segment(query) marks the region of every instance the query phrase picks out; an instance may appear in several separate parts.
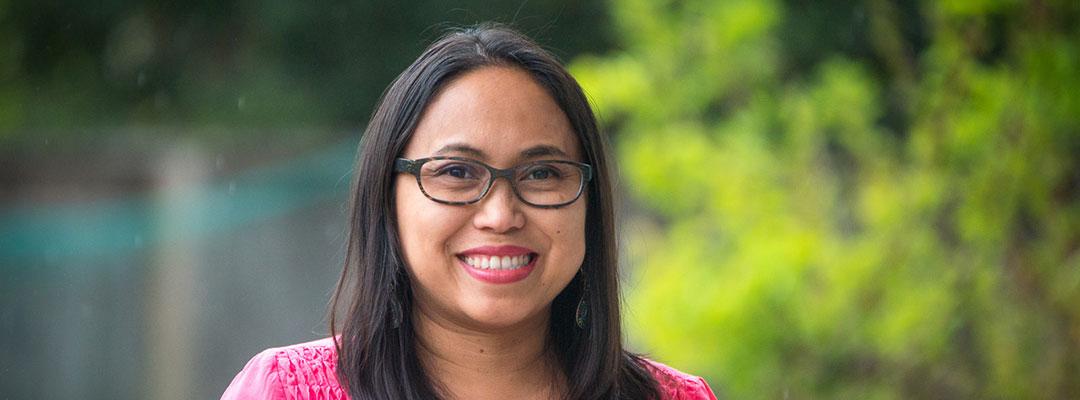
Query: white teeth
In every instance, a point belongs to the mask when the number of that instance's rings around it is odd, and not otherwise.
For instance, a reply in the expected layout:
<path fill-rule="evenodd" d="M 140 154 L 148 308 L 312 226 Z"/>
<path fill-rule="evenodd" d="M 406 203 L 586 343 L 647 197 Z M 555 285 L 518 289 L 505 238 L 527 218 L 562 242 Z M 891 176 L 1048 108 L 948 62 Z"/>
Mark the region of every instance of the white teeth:
<path fill-rule="evenodd" d="M 531 260 L 531 255 L 523 255 L 514 257 L 506 256 L 501 257 L 497 256 L 490 257 L 478 256 L 463 257 L 464 261 L 471 266 L 480 269 L 516 269 L 528 264 Z"/>

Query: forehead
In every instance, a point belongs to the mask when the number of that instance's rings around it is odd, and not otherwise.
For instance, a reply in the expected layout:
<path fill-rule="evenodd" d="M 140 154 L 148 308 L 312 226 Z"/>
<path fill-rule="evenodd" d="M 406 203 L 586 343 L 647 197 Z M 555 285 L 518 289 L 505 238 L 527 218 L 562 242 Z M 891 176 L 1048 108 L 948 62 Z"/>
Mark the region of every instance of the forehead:
<path fill-rule="evenodd" d="M 550 155 L 564 154 L 558 157 L 580 160 L 579 143 L 568 119 L 547 91 L 522 69 L 508 67 L 484 67 L 465 74 L 447 84 L 428 105 L 404 152 L 404 157 L 415 158 L 430 156 L 438 152 L 442 155 L 462 155 L 500 164 L 515 162 L 529 157 L 530 149 L 548 148 Z"/>

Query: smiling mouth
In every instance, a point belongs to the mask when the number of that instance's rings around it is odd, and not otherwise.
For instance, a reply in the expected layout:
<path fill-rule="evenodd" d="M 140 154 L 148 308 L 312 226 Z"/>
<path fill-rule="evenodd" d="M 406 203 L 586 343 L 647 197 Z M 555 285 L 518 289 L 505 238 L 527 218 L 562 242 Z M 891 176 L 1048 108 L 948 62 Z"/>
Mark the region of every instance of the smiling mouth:
<path fill-rule="evenodd" d="M 510 256 L 460 255 L 457 257 L 471 267 L 482 270 L 516 270 L 528 265 L 537 257 L 537 253 L 531 253 L 515 256 Z"/>

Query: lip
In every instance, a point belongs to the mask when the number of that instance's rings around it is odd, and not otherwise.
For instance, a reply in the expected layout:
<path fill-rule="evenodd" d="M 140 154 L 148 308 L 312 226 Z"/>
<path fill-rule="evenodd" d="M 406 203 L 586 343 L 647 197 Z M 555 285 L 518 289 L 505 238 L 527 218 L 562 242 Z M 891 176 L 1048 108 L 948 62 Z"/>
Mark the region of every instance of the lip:
<path fill-rule="evenodd" d="M 503 245 L 501 246 L 482 246 L 468 249 L 457 254 L 459 264 L 473 278 L 486 283 L 497 284 L 507 284 L 520 281 L 528 277 L 534 268 L 539 255 L 530 249 L 518 246 Z M 464 261 L 464 257 L 477 256 L 509 256 L 532 255 L 530 262 L 522 267 L 510 270 L 482 269 L 474 268 Z"/>

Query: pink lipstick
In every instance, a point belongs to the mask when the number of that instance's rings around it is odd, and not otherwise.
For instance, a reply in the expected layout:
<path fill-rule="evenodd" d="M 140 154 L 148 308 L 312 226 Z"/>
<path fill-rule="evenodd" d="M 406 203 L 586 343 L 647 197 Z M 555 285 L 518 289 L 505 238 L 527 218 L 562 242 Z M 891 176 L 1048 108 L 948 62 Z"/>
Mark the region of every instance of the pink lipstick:
<path fill-rule="evenodd" d="M 530 249 L 517 246 L 503 245 L 505 246 L 482 246 L 469 249 L 462 252 L 457 255 L 460 264 L 471 277 L 484 282 L 495 284 L 504 284 L 516 282 L 525 279 L 532 271 L 539 255 Z"/>

